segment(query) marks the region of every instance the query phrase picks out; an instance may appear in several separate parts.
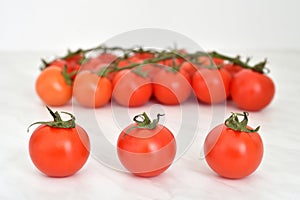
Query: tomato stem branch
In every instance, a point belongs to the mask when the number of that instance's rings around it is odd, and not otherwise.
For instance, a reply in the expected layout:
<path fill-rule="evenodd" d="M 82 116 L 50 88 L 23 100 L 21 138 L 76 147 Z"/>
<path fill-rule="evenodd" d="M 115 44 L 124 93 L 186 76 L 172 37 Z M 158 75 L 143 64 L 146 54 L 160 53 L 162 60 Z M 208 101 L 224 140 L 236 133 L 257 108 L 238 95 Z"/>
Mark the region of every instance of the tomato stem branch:
<path fill-rule="evenodd" d="M 54 121 L 45 121 L 47 122 L 41 121 L 33 123 L 28 127 L 27 132 L 29 132 L 30 127 L 37 124 L 42 124 L 55 128 L 75 128 L 76 124 L 75 123 L 75 117 L 71 114 L 67 112 L 61 112 L 61 113 L 69 115 L 72 118 L 66 121 L 63 121 L 60 115 L 57 111 L 55 112 L 53 112 L 47 105 L 46 107 L 47 109 L 51 115 L 53 117 Z"/>
<path fill-rule="evenodd" d="M 225 124 L 227 127 L 232 129 L 236 131 L 246 132 L 249 133 L 253 133 L 258 131 L 260 127 L 261 126 L 259 126 L 253 130 L 254 129 L 250 129 L 247 127 L 248 121 L 248 117 L 249 113 L 247 112 L 243 112 L 243 114 L 239 113 L 232 113 L 232 114 L 227 120 L 226 118 Z M 241 121 L 239 121 L 238 116 L 242 116 L 245 118 Z"/>

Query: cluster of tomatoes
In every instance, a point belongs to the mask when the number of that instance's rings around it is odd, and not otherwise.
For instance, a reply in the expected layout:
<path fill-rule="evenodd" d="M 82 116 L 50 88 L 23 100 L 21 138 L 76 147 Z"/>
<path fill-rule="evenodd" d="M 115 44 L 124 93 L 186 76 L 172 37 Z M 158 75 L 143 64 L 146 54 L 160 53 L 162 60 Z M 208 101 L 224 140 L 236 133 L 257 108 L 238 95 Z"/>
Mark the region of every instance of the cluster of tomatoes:
<path fill-rule="evenodd" d="M 46 64 L 36 82 L 36 90 L 38 95 L 46 105 L 55 106 L 65 105 L 73 96 L 79 104 L 86 107 L 97 108 L 105 105 L 112 99 L 123 106 L 132 107 L 142 106 L 154 97 L 159 103 L 167 105 L 175 105 L 180 104 L 187 100 L 191 95 L 195 94 L 200 102 L 207 104 L 221 103 L 229 99 L 233 100 L 237 106 L 245 110 L 253 111 L 257 111 L 267 106 L 271 101 L 275 92 L 274 84 L 271 78 L 264 74 L 266 61 L 253 66 L 248 65 L 248 62 L 243 62 L 238 58 L 231 58 L 215 52 L 209 53 L 198 52 L 190 54 L 183 50 L 165 51 L 155 51 L 139 49 L 140 50 L 132 50 L 124 55 L 118 56 L 112 52 L 102 52 L 98 56 L 90 58 L 85 58 L 85 51 L 81 50 L 71 53 L 64 57 Z"/>
<path fill-rule="evenodd" d="M 104 50 L 95 57 L 86 58 L 86 53 L 91 50 L 79 50 L 75 52 L 69 52 L 67 56 L 55 60 L 49 63 L 45 62 L 43 69 L 36 82 L 36 92 L 46 105 L 59 106 L 68 103 L 72 97 L 82 106 L 93 108 L 97 108 L 105 105 L 112 99 L 122 106 L 131 107 L 142 106 L 152 98 L 165 105 L 175 105 L 183 103 L 192 95 L 196 95 L 199 101 L 208 104 L 220 103 L 232 98 L 236 105 L 245 110 L 257 111 L 267 106 L 271 101 L 275 92 L 274 82 L 266 74 L 266 60 L 250 67 L 248 59 L 245 63 L 238 57 L 230 57 L 214 52 L 198 52 L 190 54 L 183 50 L 161 51 L 138 49 L 109 48 L 100 46 L 96 49 Z M 81 169 L 88 159 L 90 152 L 90 143 L 88 135 L 83 128 L 75 123 L 75 117 L 69 113 L 71 120 L 63 121 L 58 112 L 54 112 L 47 107 L 55 121 L 39 122 L 33 124 L 41 124 L 32 134 L 29 145 L 30 157 L 37 168 L 48 176 L 59 177 L 69 176 Z M 263 156 L 263 144 L 258 132 L 259 127 L 255 129 L 248 126 L 248 112 L 241 113 L 234 113 L 223 123 L 211 130 L 205 140 L 204 146 L 205 158 L 209 166 L 220 176 L 228 178 L 242 178 L 251 174 L 258 168 Z M 151 121 L 145 112 L 134 117 L 134 122 L 127 127 L 120 133 L 117 143 L 117 151 L 120 161 L 128 171 L 138 176 L 147 177 L 157 176 L 167 170 L 174 160 L 176 153 L 176 143 L 175 138 L 170 130 L 158 122 L 162 114 L 157 114 L 157 118 Z M 122 51 L 122 56 L 113 53 L 114 50 Z M 244 116 L 243 120 L 239 122 L 239 116 Z"/>
<path fill-rule="evenodd" d="M 36 122 L 31 125 L 41 124 L 32 134 L 29 144 L 29 151 L 31 159 L 36 167 L 43 173 L 51 177 L 62 177 L 71 176 L 82 168 L 85 164 L 90 154 L 90 141 L 87 132 L 80 126 L 75 123 L 75 117 L 69 113 L 64 113 L 71 116 L 71 120 L 63 121 L 58 112 L 54 113 L 51 109 L 47 107 L 54 120 L 47 122 Z M 255 171 L 260 164 L 262 159 L 264 150 L 262 140 L 257 132 L 259 128 L 253 129 L 248 125 L 248 113 L 244 112 L 244 114 L 234 113 L 226 120 L 224 124 L 220 124 L 210 131 L 205 140 L 204 146 L 205 158 L 210 168 L 222 177 L 234 179 L 246 177 Z M 126 127 L 119 135 L 117 143 L 117 153 L 120 161 L 127 170 L 136 176 L 145 177 L 149 177 L 158 176 L 169 168 L 173 163 L 176 153 L 176 140 L 172 132 L 166 127 L 158 122 L 163 115 L 157 113 L 157 118 L 151 121 L 145 112 L 134 117 L 134 122 Z M 243 120 L 239 122 L 238 115 L 244 116 Z"/>

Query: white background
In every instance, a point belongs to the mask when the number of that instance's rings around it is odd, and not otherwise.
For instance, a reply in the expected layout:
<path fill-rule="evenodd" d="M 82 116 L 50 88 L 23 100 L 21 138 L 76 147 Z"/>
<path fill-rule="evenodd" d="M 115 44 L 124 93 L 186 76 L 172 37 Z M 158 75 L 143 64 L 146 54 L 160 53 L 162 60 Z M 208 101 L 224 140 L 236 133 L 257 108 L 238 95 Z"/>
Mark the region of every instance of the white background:
<path fill-rule="evenodd" d="M 115 35 L 138 28 L 163 28 L 172 30 L 185 35 L 195 41 L 205 49 L 275 49 L 294 50 L 300 49 L 300 27 L 299 23 L 300 15 L 300 3 L 296 0 L 253 0 L 249 1 L 235 0 L 197 0 L 193 1 L 155 0 L 109 0 L 105 1 L 95 0 L 50 0 L 46 1 L 40 0 L 0 0 L 0 50 L 63 50 L 67 48 L 90 47 L 101 43 Z"/>
<path fill-rule="evenodd" d="M 299 13 L 300 1 L 294 0 L 283 1 L 275 0 L 253 0 L 247 1 L 227 0 L 187 1 L 153 0 L 149 1 L 143 0 L 109 0 L 105 1 L 95 0 L 66 1 L 60 0 L 45 1 L 39 0 L 0 0 L 0 119 L 1 125 L 0 138 L 0 200 L 70 199 L 74 200 L 115 199 L 222 199 L 226 198 L 231 199 L 300 199 L 300 166 L 299 102 L 300 86 L 299 76 L 300 68 L 300 36 Z M 251 176 L 238 180 L 230 180 L 218 177 L 209 168 L 204 160 L 200 158 L 201 146 L 207 131 L 202 128 L 207 119 L 205 110 L 210 107 L 198 104 L 203 116 L 197 137 L 189 150 L 162 175 L 149 179 L 142 179 L 109 168 L 101 164 L 91 157 L 82 170 L 73 176 L 60 179 L 49 178 L 39 173 L 30 160 L 28 150 L 28 142 L 31 134 L 26 132 L 28 125 L 35 121 L 50 119 L 42 103 L 35 93 L 34 86 L 39 70 L 40 58 L 54 55 L 69 48 L 89 47 L 97 45 L 118 34 L 138 28 L 164 28 L 178 32 L 194 40 L 205 49 L 222 49 L 226 52 L 250 56 L 259 61 L 266 57 L 269 61 L 268 66 L 271 70 L 270 76 L 274 80 L 276 87 L 275 97 L 270 106 L 259 112 L 251 112 L 250 126 L 261 125 L 260 133 L 264 142 L 265 151 L 263 161 L 258 170 Z M 111 108 L 107 106 L 98 110 L 99 117 L 105 121 L 108 117 L 106 111 Z M 72 103 L 54 110 L 72 112 Z M 230 102 L 227 108 L 228 114 L 232 111 L 242 112 Z M 107 134 L 118 136 L 117 132 L 108 131 Z"/>

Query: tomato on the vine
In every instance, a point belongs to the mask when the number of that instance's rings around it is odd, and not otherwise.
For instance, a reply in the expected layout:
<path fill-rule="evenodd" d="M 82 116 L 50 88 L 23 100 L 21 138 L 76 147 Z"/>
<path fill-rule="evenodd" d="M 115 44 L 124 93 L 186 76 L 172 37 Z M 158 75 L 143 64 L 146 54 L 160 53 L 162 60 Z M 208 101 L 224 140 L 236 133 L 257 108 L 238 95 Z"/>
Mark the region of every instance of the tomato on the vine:
<path fill-rule="evenodd" d="M 30 157 L 35 166 L 43 173 L 48 176 L 55 177 L 64 177 L 72 175 L 81 169 L 84 165 L 89 157 L 90 145 L 89 137 L 84 129 L 75 123 L 75 118 L 72 114 L 64 112 L 63 113 L 70 115 L 71 119 L 63 122 L 58 112 L 53 112 L 47 107 L 54 119 L 54 121 L 46 122 L 37 122 L 31 125 L 42 124 L 37 128 L 35 129 L 30 138 L 29 145 L 29 151 Z"/>
<path fill-rule="evenodd" d="M 150 59 L 154 57 L 153 53 L 149 52 L 139 52 L 135 53 L 127 59 L 130 61 L 134 63 L 140 63 L 144 61 L 145 60 Z"/>
<path fill-rule="evenodd" d="M 238 72 L 239 72 L 244 69 L 243 68 L 243 67 L 240 66 L 232 63 L 227 63 L 229 64 L 225 64 L 221 67 L 230 73 L 233 78 Z"/>
<path fill-rule="evenodd" d="M 72 82 L 71 78 L 66 71 L 65 71 L 60 68 L 56 67 L 48 67 L 42 71 L 38 77 L 35 84 L 35 88 L 37 93 L 40 98 L 46 105 L 55 106 L 59 106 L 64 105 L 71 99 L 72 95 Z"/>
<path fill-rule="evenodd" d="M 188 75 L 184 73 L 181 73 L 177 71 L 169 69 L 162 69 L 154 76 L 153 81 L 153 93 L 156 99 L 161 103 L 169 105 L 174 105 L 182 103 L 186 100 L 187 100 L 191 93 L 191 90 L 190 79 Z"/>
<path fill-rule="evenodd" d="M 64 58 L 66 59 L 64 59 L 67 63 L 71 64 L 72 63 L 78 64 L 81 64 L 82 61 L 85 57 L 84 53 L 75 53 L 77 54 L 70 55 Z"/>
<path fill-rule="evenodd" d="M 272 100 L 274 96 L 275 92 L 275 86 L 271 78 L 263 74 L 247 69 L 243 69 L 233 77 L 230 90 L 231 96 L 236 105 L 241 108 L 246 110 L 253 111 L 257 111 L 262 109 L 266 107 Z"/>
<path fill-rule="evenodd" d="M 158 114 L 156 119 L 152 122 L 145 113 L 133 117 L 135 122 L 127 127 L 120 133 L 117 144 L 117 150 L 118 156 L 120 160 L 123 165 L 127 170 L 135 175 L 143 177 L 151 177 L 156 176 L 162 173 L 169 168 L 173 161 L 175 157 L 176 153 L 176 142 L 174 137 L 171 131 L 167 128 L 159 123 L 159 117 L 163 115 Z"/>
<path fill-rule="evenodd" d="M 141 106 L 148 102 L 152 94 L 152 86 L 151 79 L 148 77 L 144 77 L 133 70 L 122 70 L 115 75 L 113 79 L 113 92 L 112 96 L 114 100 L 118 103 L 123 106 L 134 107 Z"/>
<path fill-rule="evenodd" d="M 247 126 L 248 119 L 247 117 L 248 113 L 244 112 L 243 114 L 233 113 L 225 122 L 225 124 L 221 124 L 215 127 L 207 136 L 205 140 L 204 147 L 205 158 L 207 162 L 211 169 L 221 176 L 227 178 L 236 179 L 245 177 L 251 174 L 257 169 L 261 162 L 263 155 L 264 148 L 263 147 L 263 143 L 260 136 L 257 132 L 259 128 L 258 126 L 254 131 L 251 127 Z M 238 119 L 239 114 L 245 117 L 241 122 Z"/>
<path fill-rule="evenodd" d="M 188 75 L 192 78 L 194 74 L 197 70 L 197 66 L 194 64 L 190 62 L 186 61 L 185 62 L 184 61 L 180 67 L 180 70 L 179 71 L 181 72 L 186 71 L 184 72 L 188 73 Z"/>
<path fill-rule="evenodd" d="M 77 102 L 82 106 L 95 108 L 103 106 L 108 103 L 111 98 L 112 92 L 112 85 L 111 81 L 107 78 L 105 77 L 101 77 L 94 73 L 89 71 L 81 71 L 77 76 L 74 82 L 73 91 L 73 95 Z"/>
<path fill-rule="evenodd" d="M 203 68 L 201 69 L 200 69 L 196 72 L 195 73 L 193 77 L 192 84 L 194 91 L 197 97 L 200 101 L 208 104 L 219 103 L 225 101 L 229 94 L 230 89 L 231 77 L 229 73 L 226 70 L 222 69 L 211 69 Z"/>

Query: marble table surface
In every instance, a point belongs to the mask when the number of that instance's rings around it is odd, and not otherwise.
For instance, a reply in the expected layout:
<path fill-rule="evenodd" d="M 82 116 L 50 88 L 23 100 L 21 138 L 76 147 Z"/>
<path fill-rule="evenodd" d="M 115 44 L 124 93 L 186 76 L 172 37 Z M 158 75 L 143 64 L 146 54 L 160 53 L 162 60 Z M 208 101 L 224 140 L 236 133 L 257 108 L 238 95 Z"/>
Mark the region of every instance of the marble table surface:
<path fill-rule="evenodd" d="M 299 130 L 300 119 L 299 115 L 300 109 L 300 51 L 268 50 L 240 50 L 238 51 L 226 51 L 230 53 L 239 53 L 258 59 L 268 58 L 271 71 L 270 76 L 274 79 L 276 86 L 276 95 L 273 102 L 264 110 L 250 113 L 250 122 L 252 126 L 261 125 L 260 133 L 264 143 L 265 151 L 263 161 L 255 173 L 243 179 L 235 180 L 224 179 L 216 175 L 210 170 L 201 153 L 202 145 L 207 132 L 215 125 L 223 122 L 224 117 L 228 116 L 231 111 L 240 111 L 229 102 L 225 105 L 218 105 L 213 108 L 190 101 L 178 107 L 163 107 L 151 102 L 142 108 L 127 109 L 111 104 L 96 110 L 93 115 L 111 146 L 114 146 L 119 131 L 133 114 L 145 110 L 153 111 L 161 109 L 167 113 L 165 123 L 176 133 L 180 128 L 174 117 L 168 117 L 182 114 L 192 108 L 198 108 L 194 111 L 200 113 L 196 120 L 190 112 L 181 120 L 181 124 L 191 122 L 197 125 L 195 130 L 184 129 L 190 139 L 181 150 L 181 154 L 167 171 L 158 177 L 150 178 L 138 178 L 125 172 L 115 162 L 114 153 L 97 145 L 96 133 L 91 133 L 92 147 L 91 156 L 83 169 L 73 176 L 65 178 L 50 178 L 39 173 L 30 160 L 28 150 L 28 143 L 30 136 L 26 131 L 28 125 L 35 121 L 49 118 L 46 110 L 34 91 L 34 82 L 39 72 L 38 68 L 40 57 L 52 57 L 53 52 L 0 52 L 0 120 L 1 124 L 0 157 L 0 200 L 10 199 L 27 200 L 42 199 L 46 200 L 55 199 L 160 199 L 291 199 L 300 199 L 300 137 Z M 55 110 L 74 111 L 78 112 L 79 107 L 75 102 Z M 98 157 L 102 150 L 107 153 L 108 164 Z M 192 136 L 189 132 L 196 132 Z M 123 120 L 122 115 L 126 115 Z"/>

